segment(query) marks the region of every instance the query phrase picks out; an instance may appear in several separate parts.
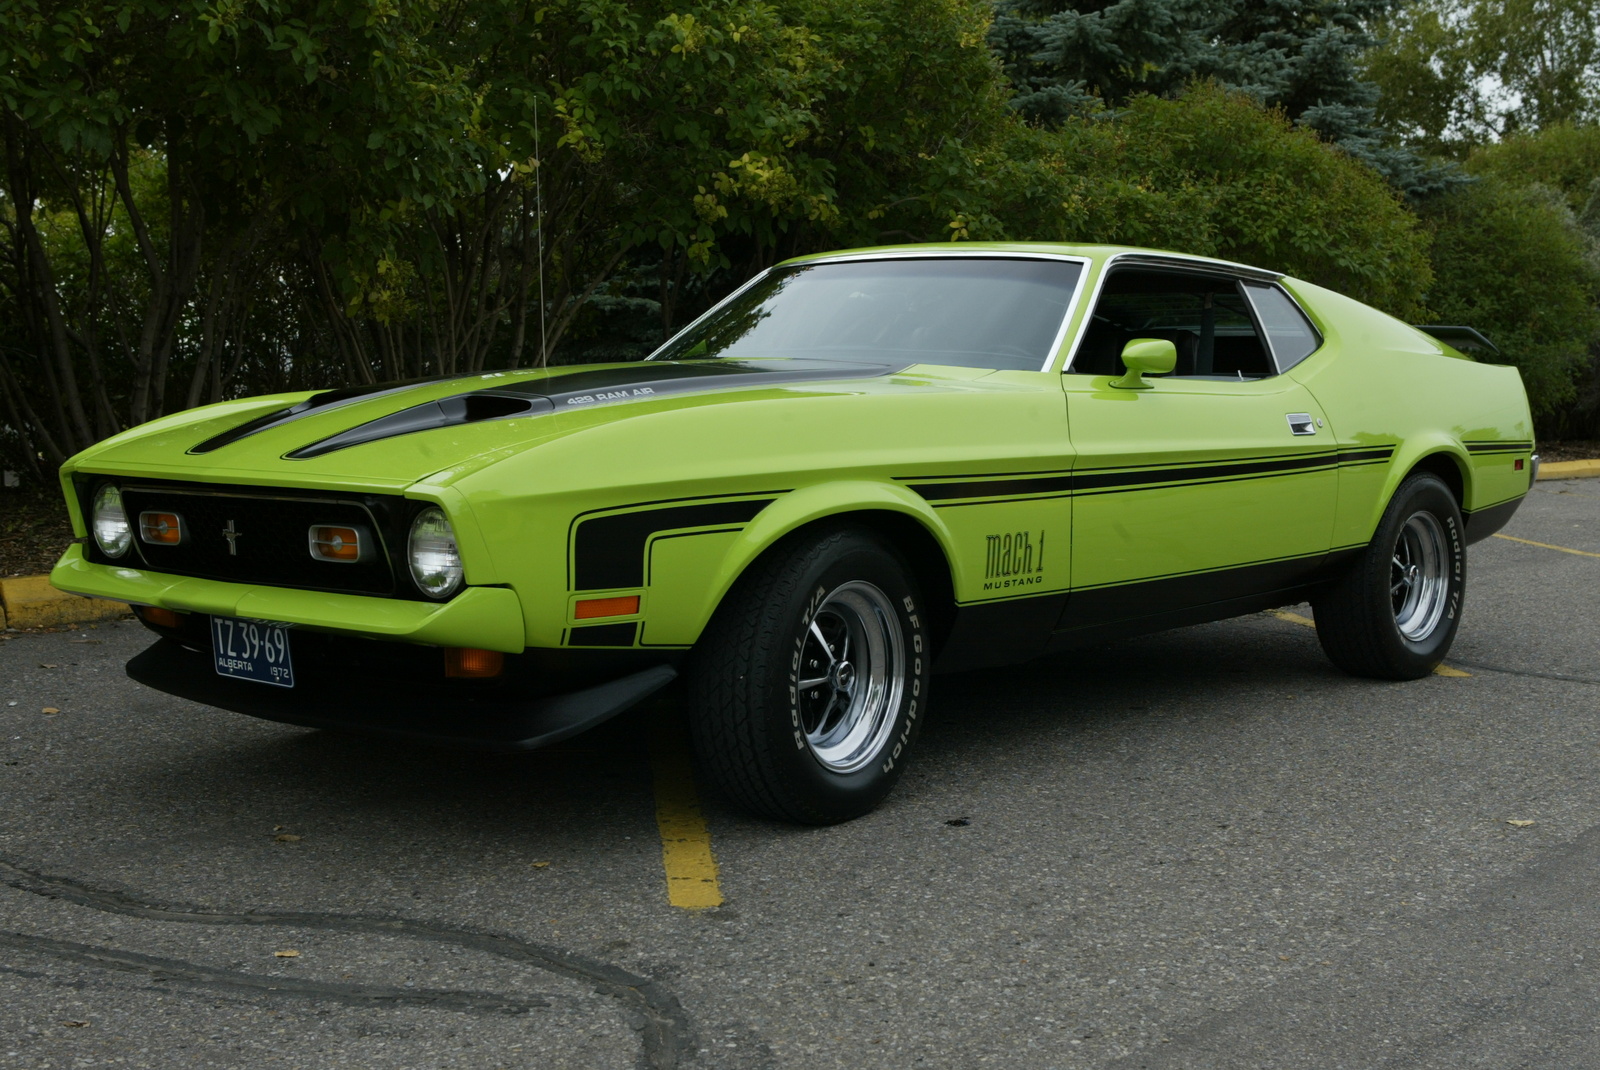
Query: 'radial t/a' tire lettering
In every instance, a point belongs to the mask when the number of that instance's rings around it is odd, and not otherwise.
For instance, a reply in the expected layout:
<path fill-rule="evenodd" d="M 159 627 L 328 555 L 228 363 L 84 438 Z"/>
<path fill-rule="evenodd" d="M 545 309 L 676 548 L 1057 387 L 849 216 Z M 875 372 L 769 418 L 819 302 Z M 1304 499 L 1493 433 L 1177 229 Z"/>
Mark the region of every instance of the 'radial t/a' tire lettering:
<path fill-rule="evenodd" d="M 852 527 L 802 532 L 777 546 L 735 585 L 697 645 L 689 674 L 690 721 L 697 760 L 714 786 L 741 808 L 759 815 L 808 824 L 831 824 L 863 815 L 875 807 L 899 778 L 916 740 L 926 711 L 930 654 L 919 593 L 909 568 L 895 551 L 870 532 Z"/>
<path fill-rule="evenodd" d="M 1430 673 L 1446 656 L 1459 625 L 1464 595 L 1466 542 L 1463 522 L 1453 494 L 1437 476 L 1423 472 L 1410 475 L 1395 492 L 1368 547 L 1334 584 L 1312 601 L 1319 638 L 1324 651 L 1337 666 L 1355 675 L 1398 680 L 1419 678 Z"/>

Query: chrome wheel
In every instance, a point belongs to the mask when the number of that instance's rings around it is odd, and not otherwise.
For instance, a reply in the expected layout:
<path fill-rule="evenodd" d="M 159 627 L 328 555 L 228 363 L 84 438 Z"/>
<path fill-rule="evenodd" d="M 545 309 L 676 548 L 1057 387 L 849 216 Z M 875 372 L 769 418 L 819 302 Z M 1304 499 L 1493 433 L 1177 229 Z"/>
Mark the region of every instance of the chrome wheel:
<path fill-rule="evenodd" d="M 809 623 L 801 645 L 796 701 L 806 744 L 818 763 L 839 774 L 854 771 L 875 760 L 891 737 L 905 686 L 906 650 L 898 614 L 886 594 L 875 585 L 860 580 L 844 583 L 830 592 Z"/>
<path fill-rule="evenodd" d="M 1448 553 L 1444 529 L 1432 512 L 1419 511 L 1412 514 L 1401 528 L 1393 550 L 1390 574 L 1390 597 L 1396 626 L 1406 639 L 1416 642 L 1426 639 L 1437 627 L 1445 610 L 1449 588 Z"/>

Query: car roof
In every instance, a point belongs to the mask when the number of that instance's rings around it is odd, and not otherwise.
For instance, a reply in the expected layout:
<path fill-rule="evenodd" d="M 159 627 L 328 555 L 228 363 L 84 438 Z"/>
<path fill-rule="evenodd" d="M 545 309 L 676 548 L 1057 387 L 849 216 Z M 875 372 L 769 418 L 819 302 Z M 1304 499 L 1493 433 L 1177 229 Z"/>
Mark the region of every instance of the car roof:
<path fill-rule="evenodd" d="M 781 266 L 849 259 L 892 259 L 910 257 L 954 257 L 1008 255 L 1040 256 L 1085 259 L 1103 263 L 1113 259 L 1134 261 L 1152 266 L 1190 267 L 1210 267 L 1271 282 L 1282 277 L 1284 273 L 1230 261 L 1165 250 L 1126 246 L 1036 242 L 947 242 L 906 244 L 827 251 L 785 260 Z"/>

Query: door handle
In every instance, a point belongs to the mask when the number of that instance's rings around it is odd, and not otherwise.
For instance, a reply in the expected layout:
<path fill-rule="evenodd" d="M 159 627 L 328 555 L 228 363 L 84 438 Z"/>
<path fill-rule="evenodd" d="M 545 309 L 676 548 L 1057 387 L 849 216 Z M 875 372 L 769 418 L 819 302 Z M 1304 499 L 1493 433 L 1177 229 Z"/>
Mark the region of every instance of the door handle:
<path fill-rule="evenodd" d="M 1311 415 L 1306 413 L 1292 413 L 1285 416 L 1293 435 L 1316 435 L 1316 423 Z"/>

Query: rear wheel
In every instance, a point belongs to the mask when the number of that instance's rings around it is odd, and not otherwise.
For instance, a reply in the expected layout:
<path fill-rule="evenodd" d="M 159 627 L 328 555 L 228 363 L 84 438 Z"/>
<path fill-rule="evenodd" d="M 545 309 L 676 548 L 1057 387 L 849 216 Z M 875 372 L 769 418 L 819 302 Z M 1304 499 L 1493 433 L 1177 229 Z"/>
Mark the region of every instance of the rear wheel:
<path fill-rule="evenodd" d="M 924 716 L 928 691 L 926 640 L 918 593 L 903 559 L 870 532 L 848 528 L 804 534 L 777 549 L 735 585 L 696 648 L 689 677 L 690 720 L 697 759 L 714 786 L 741 808 L 759 815 L 808 824 L 831 824 L 871 811 L 899 778 Z"/>
<path fill-rule="evenodd" d="M 1460 622 L 1465 576 L 1465 538 L 1459 509 L 1448 487 L 1432 473 L 1416 473 L 1404 481 L 1387 508 L 1372 541 L 1335 584 L 1313 602 L 1319 638 L 1327 656 L 1342 669 L 1356 675 L 1387 679 L 1414 679 L 1429 674 L 1447 654 Z"/>

